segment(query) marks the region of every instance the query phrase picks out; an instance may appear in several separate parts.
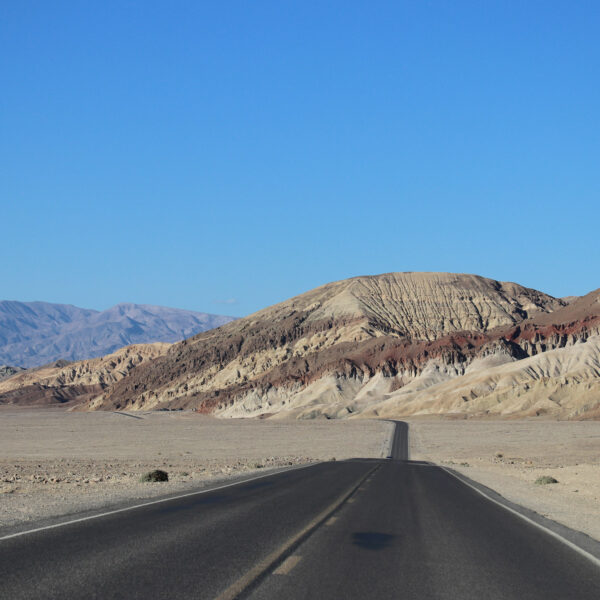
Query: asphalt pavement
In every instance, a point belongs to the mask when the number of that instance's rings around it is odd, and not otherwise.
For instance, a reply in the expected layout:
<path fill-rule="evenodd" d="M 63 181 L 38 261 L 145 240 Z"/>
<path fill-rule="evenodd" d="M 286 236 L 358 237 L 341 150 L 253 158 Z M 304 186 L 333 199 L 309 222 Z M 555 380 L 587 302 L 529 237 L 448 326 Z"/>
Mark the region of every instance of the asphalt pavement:
<path fill-rule="evenodd" d="M 408 461 L 408 426 L 398 424 L 389 459 L 329 462 L 270 475 L 214 490 L 0 540 L 0 599 L 101 599 L 251 598 L 258 599 L 383 598 L 448 599 L 594 599 L 600 598 L 600 568 L 580 553 L 490 501 L 438 466 Z"/>
<path fill-rule="evenodd" d="M 408 425 L 406 422 L 398 421 L 394 421 L 395 427 L 393 441 L 392 439 L 391 451 L 388 458 L 398 460 L 409 460 L 409 441 L 408 443 L 409 431 Z"/>

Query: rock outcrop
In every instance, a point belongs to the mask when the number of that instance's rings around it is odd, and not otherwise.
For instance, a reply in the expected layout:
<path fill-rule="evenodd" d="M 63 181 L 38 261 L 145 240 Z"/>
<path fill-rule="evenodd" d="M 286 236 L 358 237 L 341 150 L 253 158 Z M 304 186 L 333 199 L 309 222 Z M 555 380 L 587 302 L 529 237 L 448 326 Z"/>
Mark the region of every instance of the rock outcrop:
<path fill-rule="evenodd" d="M 24 370 L 23 368 L 19 367 L 15 367 L 7 365 L 0 365 L 0 381 L 8 378 Z"/>

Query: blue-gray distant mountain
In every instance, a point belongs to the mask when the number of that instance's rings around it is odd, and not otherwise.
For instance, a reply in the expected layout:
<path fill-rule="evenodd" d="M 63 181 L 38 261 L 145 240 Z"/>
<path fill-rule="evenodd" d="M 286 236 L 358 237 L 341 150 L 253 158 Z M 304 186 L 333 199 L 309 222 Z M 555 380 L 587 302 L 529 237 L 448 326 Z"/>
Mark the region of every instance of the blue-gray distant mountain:
<path fill-rule="evenodd" d="M 98 357 L 130 344 L 157 342 L 174 342 L 233 321 L 232 317 L 157 306 L 123 303 L 103 311 L 79 308 L 75 306 L 40 302 L 0 301 L 0 363 L 28 368 L 43 365 L 61 359 L 70 361 Z"/>

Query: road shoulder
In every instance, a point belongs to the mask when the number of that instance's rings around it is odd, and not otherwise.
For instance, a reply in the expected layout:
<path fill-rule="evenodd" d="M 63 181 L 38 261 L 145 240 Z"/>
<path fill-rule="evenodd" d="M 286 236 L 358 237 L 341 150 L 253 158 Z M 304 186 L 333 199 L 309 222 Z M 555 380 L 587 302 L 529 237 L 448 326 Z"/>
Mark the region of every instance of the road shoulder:
<path fill-rule="evenodd" d="M 592 560 L 596 565 L 600 567 L 600 543 L 585 533 L 570 528 L 562 524 L 541 515 L 534 510 L 512 502 L 496 491 L 480 483 L 453 469 L 443 466 L 439 466 L 445 471 L 480 493 L 485 497 L 507 509 L 514 514 L 518 515 L 526 521 L 536 525 L 540 528 L 545 530 L 569 545 L 582 551 L 581 554 Z"/>

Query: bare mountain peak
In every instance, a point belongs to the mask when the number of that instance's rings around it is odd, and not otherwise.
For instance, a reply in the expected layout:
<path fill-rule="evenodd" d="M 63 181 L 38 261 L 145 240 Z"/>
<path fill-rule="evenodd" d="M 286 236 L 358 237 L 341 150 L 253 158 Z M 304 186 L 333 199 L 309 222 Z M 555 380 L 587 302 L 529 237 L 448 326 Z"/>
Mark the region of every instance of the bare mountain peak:
<path fill-rule="evenodd" d="M 564 306 L 564 302 L 541 292 L 509 282 L 501 282 L 476 275 L 428 272 L 395 272 L 378 275 L 360 276 L 327 284 L 249 316 L 247 320 L 265 319 L 274 322 L 288 318 L 292 311 L 307 313 L 309 323 L 334 319 L 348 320 L 367 319 L 375 329 L 417 339 L 434 339 L 449 332 L 467 330 L 484 331 L 498 326 L 517 323 L 538 312 L 551 312 Z"/>

